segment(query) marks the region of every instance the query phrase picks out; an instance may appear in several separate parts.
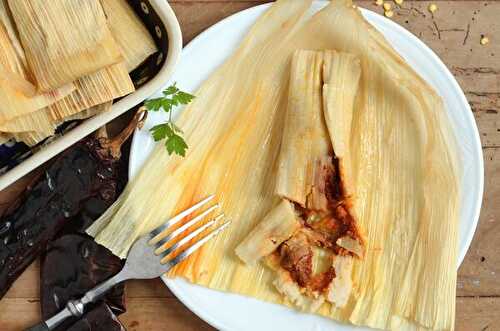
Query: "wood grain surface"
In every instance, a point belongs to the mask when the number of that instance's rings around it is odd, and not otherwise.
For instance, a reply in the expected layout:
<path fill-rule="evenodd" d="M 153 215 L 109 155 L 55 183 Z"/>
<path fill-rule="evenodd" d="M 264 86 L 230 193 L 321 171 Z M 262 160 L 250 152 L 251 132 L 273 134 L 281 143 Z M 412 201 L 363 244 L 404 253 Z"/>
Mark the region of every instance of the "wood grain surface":
<path fill-rule="evenodd" d="M 436 52 L 456 77 L 468 98 L 479 128 L 483 147 L 485 166 L 485 189 L 480 221 L 471 246 L 458 274 L 456 331 L 487 331 L 500 330 L 500 114 L 500 1 L 434 1 L 439 8 L 432 16 L 428 10 L 429 1 L 404 1 L 403 5 L 394 9 L 394 20 L 412 32 Z M 128 312 L 119 318 L 130 331 L 185 330 L 211 330 L 213 329 L 185 308 L 159 280 L 128 282 L 126 289 Z M 18 331 L 34 323 L 40 318 L 38 297 L 39 285 L 39 269 L 37 261 L 21 276 L 0 303 L 0 331 Z M 212 24 L 238 11 L 268 1 L 210 0 L 198 1 L 179 0 L 170 2 L 179 19 L 186 43 Z M 23 186 L 22 182 L 0 193 L 0 206 Z M 382 13 L 381 7 L 377 7 L 373 1 L 355 1 L 358 5 Z M 490 43 L 484 46 L 480 45 L 481 35 L 489 36 Z"/>

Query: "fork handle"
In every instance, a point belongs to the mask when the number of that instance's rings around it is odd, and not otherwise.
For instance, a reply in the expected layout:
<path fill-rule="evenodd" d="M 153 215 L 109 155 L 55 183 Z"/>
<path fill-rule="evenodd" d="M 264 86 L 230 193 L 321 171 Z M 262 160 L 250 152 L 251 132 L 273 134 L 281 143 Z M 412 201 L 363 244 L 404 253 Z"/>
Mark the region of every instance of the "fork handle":
<path fill-rule="evenodd" d="M 81 299 L 68 301 L 66 307 L 58 313 L 45 321 L 26 330 L 27 331 L 48 331 L 53 330 L 69 317 L 80 317 L 85 313 L 85 309 L 88 304 L 95 302 L 101 298 L 104 294 L 117 284 L 126 280 L 123 273 L 121 272 L 104 282 L 85 293 L 85 294 Z"/>
<path fill-rule="evenodd" d="M 26 331 L 50 331 L 50 330 L 45 322 L 41 322 L 40 324 L 34 326 L 29 328 L 30 329 L 26 329 Z"/>

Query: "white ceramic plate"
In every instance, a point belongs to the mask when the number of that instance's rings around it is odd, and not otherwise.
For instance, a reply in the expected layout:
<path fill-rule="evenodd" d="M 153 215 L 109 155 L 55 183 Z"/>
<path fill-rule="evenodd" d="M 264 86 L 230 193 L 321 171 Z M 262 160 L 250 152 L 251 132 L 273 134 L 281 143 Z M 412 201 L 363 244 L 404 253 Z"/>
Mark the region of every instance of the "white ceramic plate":
<path fill-rule="evenodd" d="M 478 130 L 467 100 L 453 76 L 439 58 L 415 36 L 397 24 L 373 12 L 362 9 L 363 16 L 379 30 L 415 70 L 434 87 L 443 98 L 448 112 L 460 142 L 464 170 L 462 207 L 460 215 L 459 265 L 462 261 L 472 239 L 477 223 L 482 199 L 484 174 L 482 150 Z M 219 292 L 191 284 L 181 279 L 163 279 L 168 287 L 189 309 L 216 328 L 223 330 L 254 330 L 267 331 L 284 330 L 291 331 L 324 330 L 369 330 L 334 322 L 328 319 L 313 315 L 300 313 L 279 305 L 275 305 L 238 295 Z M 240 12 L 216 24 L 198 36 L 182 52 L 181 60 L 171 81 L 176 81 L 183 90 L 193 91 L 229 56 L 258 17 L 268 8 L 270 4 L 263 4 Z M 158 114 L 151 114 L 144 128 L 135 134 L 131 150 L 130 165 L 130 174 L 135 174 L 153 149 L 154 143 L 150 136 L 148 129 L 164 119 Z M 318 11 L 326 2 L 316 1 L 310 12 Z"/>

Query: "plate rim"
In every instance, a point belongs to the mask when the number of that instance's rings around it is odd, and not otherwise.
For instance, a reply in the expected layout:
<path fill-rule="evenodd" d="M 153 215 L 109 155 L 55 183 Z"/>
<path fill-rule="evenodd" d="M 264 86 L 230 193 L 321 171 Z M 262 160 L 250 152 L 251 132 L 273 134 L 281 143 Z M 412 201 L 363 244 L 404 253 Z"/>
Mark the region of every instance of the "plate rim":
<path fill-rule="evenodd" d="M 418 45 L 421 50 L 435 62 L 446 75 L 446 80 L 450 82 L 454 88 L 454 92 L 458 97 L 460 102 L 468 111 L 465 115 L 469 122 L 473 123 L 474 129 L 474 135 L 473 148 L 478 160 L 479 170 L 478 176 L 479 180 L 478 187 L 478 200 L 473 211 L 472 230 L 466 236 L 465 244 L 458 252 L 457 270 L 462 263 L 467 252 L 470 247 L 472 240 L 477 229 L 484 193 L 484 162 L 482 146 L 478 127 L 466 97 L 462 89 L 453 75 L 441 59 L 434 51 L 415 35 L 404 27 L 393 21 L 371 10 L 358 6 L 363 16 L 373 21 L 378 21 L 403 33 L 409 38 L 411 43 Z M 182 279 L 172 279 L 162 276 L 161 279 L 177 298 L 190 310 L 199 317 L 210 325 L 220 330 L 229 330 L 228 326 L 218 320 L 210 314 L 198 309 L 188 296 L 181 295 L 182 290 L 178 286 L 179 281 L 186 281 Z M 191 51 L 194 48 L 201 42 L 205 34 L 217 29 L 221 25 L 225 25 L 229 21 L 245 15 L 249 12 L 269 7 L 274 3 L 270 2 L 250 7 L 235 13 L 221 20 L 204 30 L 194 38 L 184 47 L 183 52 Z M 329 1 L 323 0 L 314 0 L 313 3 L 326 3 Z M 136 139 L 139 129 L 134 134 L 132 144 L 136 143 Z M 133 154 L 134 148 L 131 148 L 130 159 L 134 158 Z M 129 166 L 129 172 L 132 167 Z M 196 286 L 196 284 L 190 284 Z"/>

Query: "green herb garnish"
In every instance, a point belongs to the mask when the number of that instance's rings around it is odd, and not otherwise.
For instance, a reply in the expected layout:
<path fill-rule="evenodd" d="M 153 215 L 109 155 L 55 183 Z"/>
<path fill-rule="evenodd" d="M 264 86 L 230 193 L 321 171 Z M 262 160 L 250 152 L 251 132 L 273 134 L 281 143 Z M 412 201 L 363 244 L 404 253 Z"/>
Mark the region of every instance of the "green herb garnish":
<path fill-rule="evenodd" d="M 186 105 L 191 102 L 194 96 L 188 93 L 181 91 L 176 87 L 176 83 L 163 90 L 163 97 L 148 100 L 145 102 L 145 106 L 148 111 L 158 111 L 162 110 L 170 115 L 167 122 L 162 124 L 157 125 L 150 129 L 150 130 L 155 141 L 160 141 L 165 139 L 165 146 L 170 156 L 173 152 L 174 153 L 184 157 L 188 146 L 187 144 L 182 136 L 183 131 L 172 122 L 172 112 L 174 107 L 180 105 Z"/>

